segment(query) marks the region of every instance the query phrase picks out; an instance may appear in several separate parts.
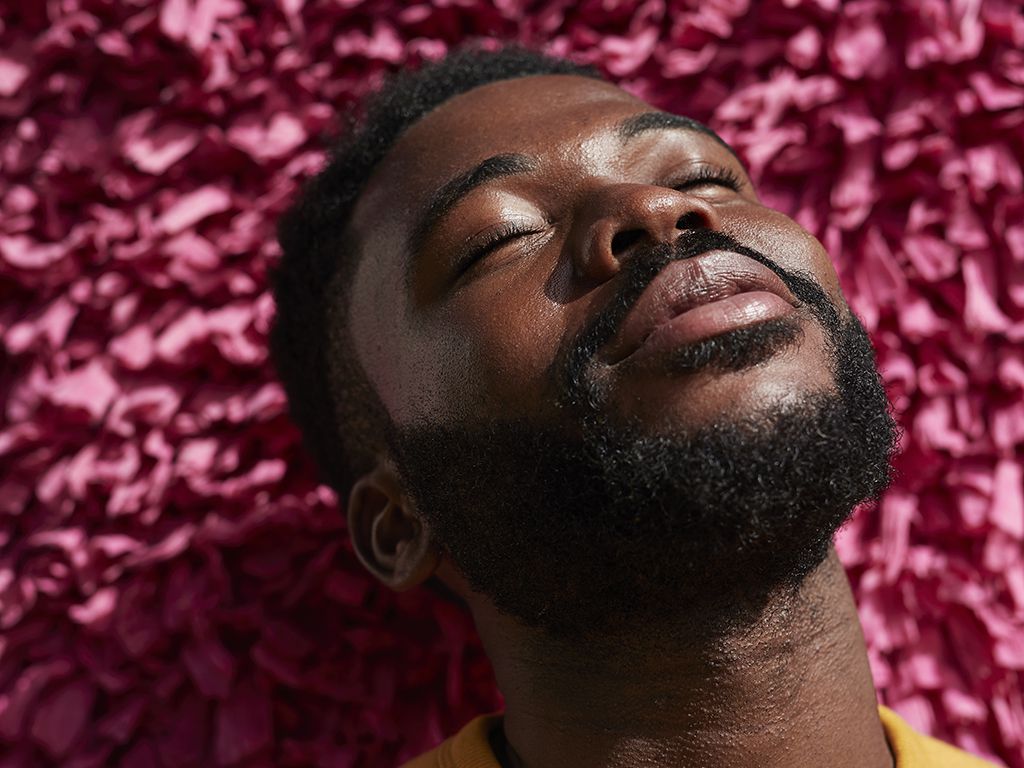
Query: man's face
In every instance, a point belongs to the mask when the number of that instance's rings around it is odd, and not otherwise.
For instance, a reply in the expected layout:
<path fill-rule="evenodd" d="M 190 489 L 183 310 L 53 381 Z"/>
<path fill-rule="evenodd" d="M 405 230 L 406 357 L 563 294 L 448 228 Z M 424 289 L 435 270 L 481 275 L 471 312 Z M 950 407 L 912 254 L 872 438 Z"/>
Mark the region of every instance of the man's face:
<path fill-rule="evenodd" d="M 607 303 L 618 287 L 616 257 L 599 251 L 616 235 L 630 246 L 622 260 L 644 242 L 628 242 L 632 232 L 661 227 L 645 235 L 673 240 L 675 222 L 688 214 L 713 212 L 716 228 L 768 256 L 783 268 L 810 273 L 838 306 L 843 302 L 833 267 L 819 242 L 791 219 L 760 204 L 740 162 L 710 135 L 681 129 L 648 130 L 626 139 L 618 129 L 624 120 L 656 110 L 611 84 L 572 76 L 538 76 L 494 83 L 455 97 L 411 127 L 391 151 L 363 195 L 352 222 L 362 261 L 356 277 L 352 323 L 360 359 L 391 417 L 400 425 L 527 415 L 535 419 L 554 418 L 557 397 L 550 369 L 562 349 Z M 598 375 L 607 379 L 614 398 L 609 412 L 650 421 L 694 425 L 758 402 L 831 387 L 820 326 L 805 324 L 805 339 L 796 353 L 775 358 L 767 365 L 730 375 L 698 374 L 682 378 L 665 374 L 656 358 L 641 365 L 605 365 Z M 414 253 L 409 246 L 427 204 L 444 185 L 494 156 L 528 157 L 532 169 L 497 177 L 480 185 L 447 210 Z M 500 245 L 460 274 L 467 251 L 508 227 L 530 232 Z M 675 191 L 693 176 L 710 171 L 732 173 L 743 182 L 738 192 L 711 181 Z M 730 271 L 751 271 L 759 265 L 748 262 Z"/>
<path fill-rule="evenodd" d="M 740 162 L 714 137 L 673 121 L 611 84 L 573 76 L 537 76 L 491 83 L 451 99 L 412 126 L 388 153 L 361 197 L 350 224 L 359 262 L 353 283 L 350 321 L 356 354 L 392 420 L 392 448 L 413 499 L 456 566 L 503 610 L 536 625 L 573 634 L 608 619 L 601 611 L 649 613 L 669 599 L 695 600 L 700 586 L 726 593 L 744 568 L 764 584 L 807 572 L 853 504 L 878 490 L 892 432 L 863 330 L 845 307 L 830 260 L 818 241 L 787 216 L 762 206 Z M 854 464 L 869 465 L 845 480 L 827 476 L 833 463 Z M 794 537 L 811 551 L 788 556 Z M 843 489 L 820 499 L 816 485 Z M 864 430 L 875 433 L 865 459 Z"/>

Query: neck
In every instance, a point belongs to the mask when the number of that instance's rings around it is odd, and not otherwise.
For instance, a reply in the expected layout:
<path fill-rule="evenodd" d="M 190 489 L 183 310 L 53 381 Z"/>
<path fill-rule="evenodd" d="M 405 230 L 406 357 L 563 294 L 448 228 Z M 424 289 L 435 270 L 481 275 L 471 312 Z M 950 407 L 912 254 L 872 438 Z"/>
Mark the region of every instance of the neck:
<path fill-rule="evenodd" d="M 799 588 L 771 598 L 753 623 L 727 634 L 704 637 L 688 629 L 646 638 L 640 631 L 623 641 L 567 646 L 539 640 L 534 632 L 492 611 L 483 600 L 471 605 L 505 700 L 504 729 L 508 745 L 506 759 L 515 768 L 564 768 L 567 764 L 609 768 L 756 765 L 760 768 L 801 768 L 825 765 L 841 768 L 890 768 L 893 763 L 878 715 L 875 693 L 853 598 L 835 550 Z"/>

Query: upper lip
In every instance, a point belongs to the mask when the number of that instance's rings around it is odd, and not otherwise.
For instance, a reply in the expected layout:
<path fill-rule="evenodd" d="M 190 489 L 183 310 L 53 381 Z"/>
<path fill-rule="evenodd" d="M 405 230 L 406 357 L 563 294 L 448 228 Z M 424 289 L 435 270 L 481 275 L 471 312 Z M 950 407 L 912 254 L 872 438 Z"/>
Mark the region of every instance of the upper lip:
<path fill-rule="evenodd" d="M 737 294 L 752 291 L 767 291 L 775 294 L 797 307 L 799 302 L 779 276 L 760 262 L 736 252 L 714 250 L 692 258 L 674 261 L 665 266 L 646 288 L 628 313 L 617 335 L 609 342 L 603 355 L 607 363 L 614 364 L 620 362 L 641 346 L 655 328 L 689 309 Z"/>

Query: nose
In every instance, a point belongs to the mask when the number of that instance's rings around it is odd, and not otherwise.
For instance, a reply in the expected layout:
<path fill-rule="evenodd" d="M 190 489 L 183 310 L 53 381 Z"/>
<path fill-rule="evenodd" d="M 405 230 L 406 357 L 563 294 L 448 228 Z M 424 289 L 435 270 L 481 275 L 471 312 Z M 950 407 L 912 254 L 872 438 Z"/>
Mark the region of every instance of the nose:
<path fill-rule="evenodd" d="M 684 231 L 705 228 L 720 229 L 720 221 L 714 206 L 701 198 L 666 187 L 640 184 L 614 184 L 602 188 L 588 198 L 585 210 L 579 218 L 573 253 L 575 271 L 582 279 L 603 282 L 617 273 L 623 263 L 637 251 L 659 243 L 673 244 Z"/>

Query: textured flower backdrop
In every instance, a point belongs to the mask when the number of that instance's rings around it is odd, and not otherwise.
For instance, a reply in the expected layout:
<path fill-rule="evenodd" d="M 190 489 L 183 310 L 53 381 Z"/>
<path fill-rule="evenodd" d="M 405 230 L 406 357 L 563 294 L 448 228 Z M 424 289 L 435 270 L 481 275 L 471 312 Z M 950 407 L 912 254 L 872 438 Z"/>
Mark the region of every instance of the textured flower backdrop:
<path fill-rule="evenodd" d="M 353 558 L 334 498 L 317 485 L 268 364 L 265 341 L 273 310 L 265 277 L 277 254 L 272 225 L 300 181 L 316 169 L 332 114 L 401 63 L 436 56 L 466 37 L 517 38 L 597 63 L 628 88 L 661 106 L 708 120 L 739 148 L 770 203 L 791 213 L 823 240 L 839 265 L 847 293 L 872 333 L 905 435 L 899 480 L 876 509 L 863 511 L 841 535 L 840 550 L 853 581 L 881 696 L 918 727 L 1017 768 L 1024 768 L 1024 499 L 1022 495 L 1024 352 L 1024 16 L 1018 3 L 922 0 L 901 3 L 780 0 L 473 2 L 147 0 L 0 0 L 0 406 L 0 761 L 5 766 L 388 766 L 428 748 L 472 716 L 502 703 L 468 616 L 442 596 L 423 591 L 396 596 L 375 588 Z"/>

